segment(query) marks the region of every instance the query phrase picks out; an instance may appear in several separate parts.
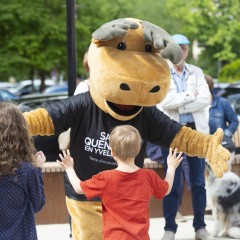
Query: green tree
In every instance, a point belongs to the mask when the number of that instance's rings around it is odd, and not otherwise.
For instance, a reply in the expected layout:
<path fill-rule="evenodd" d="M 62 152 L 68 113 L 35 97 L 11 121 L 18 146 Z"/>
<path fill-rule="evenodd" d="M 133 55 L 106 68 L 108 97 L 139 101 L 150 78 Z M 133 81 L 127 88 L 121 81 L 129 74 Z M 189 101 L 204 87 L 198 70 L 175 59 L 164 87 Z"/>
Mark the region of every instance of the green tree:
<path fill-rule="evenodd" d="M 65 14 L 63 5 L 59 4 L 59 0 L 43 1 L 13 1 L 15 0 L 9 1 L 3 0 L 0 9 L 0 26 L 1 30 L 0 43 L 0 58 L 5 60 L 1 63 L 0 68 L 1 76 L 7 77 L 11 75 L 17 76 L 17 78 L 27 77 L 33 79 L 36 74 L 44 80 L 50 73 L 51 69 L 66 69 L 66 27 Z"/>
<path fill-rule="evenodd" d="M 196 25 L 201 30 L 201 34 L 199 35 L 199 39 L 206 50 L 202 53 L 202 62 L 205 59 L 210 59 L 212 63 L 217 67 L 216 71 L 218 75 L 224 65 L 232 62 L 239 58 L 240 58 L 239 43 L 238 37 L 240 33 L 240 16 L 239 18 L 240 10 L 240 5 L 239 1 L 229 0 L 220 0 L 218 1 L 203 1 L 199 6 L 198 11 L 199 15 L 198 19 L 202 18 L 202 22 L 196 21 Z M 220 80 L 224 81 L 230 80 L 226 78 Z"/>
<path fill-rule="evenodd" d="M 212 1 L 206 0 L 184 0 L 180 1 L 174 0 L 170 0 L 166 6 L 167 11 L 171 14 L 169 16 L 173 22 L 181 21 L 181 26 L 178 31 L 187 35 L 192 41 L 196 39 L 198 40 L 203 50 L 198 62 L 195 62 L 203 68 L 207 72 L 215 77 L 216 77 L 224 65 L 240 58 L 239 42 L 240 26 L 240 2 L 233 0 L 216 0 Z"/>
<path fill-rule="evenodd" d="M 170 34 L 181 33 L 187 35 L 191 41 L 197 40 L 202 48 L 202 52 L 198 60 L 190 59 L 190 61 L 202 67 L 205 72 L 215 77 L 225 65 L 240 59 L 239 41 L 240 27 L 240 2 L 233 0 L 159 0 L 151 0 L 147 1 L 139 0 L 117 0 L 113 2 L 102 0 L 88 1 L 90 0 L 76 0 L 76 33 L 77 55 L 77 71 L 82 74 L 86 74 L 82 66 L 82 58 L 88 47 L 91 41 L 91 35 L 100 25 L 113 19 L 129 17 L 137 18 L 149 21 L 167 30 Z M 0 11 L 0 55 L 1 59 L 0 72 L 0 80 L 6 80 L 13 75 L 18 79 L 40 77 L 43 79 L 50 74 L 53 69 L 65 73 L 67 65 L 66 38 L 66 2 L 59 0 L 2 0 Z"/>
<path fill-rule="evenodd" d="M 239 81 L 240 79 L 240 58 L 238 58 L 238 59 L 230 63 L 225 65 L 221 70 L 219 75 L 219 79 L 221 82 L 225 82 L 227 78 L 227 82 L 232 82 Z"/>
<path fill-rule="evenodd" d="M 39 77 L 43 80 L 50 75 L 53 68 L 59 72 L 66 73 L 67 62 L 66 23 L 66 2 L 59 0 L 27 0 L 2 0 L 0 11 L 0 27 L 1 31 L 0 38 L 0 57 L 2 60 L 0 67 L 0 73 L 1 79 L 6 80 L 12 75 L 19 79 Z M 116 18 L 130 16 L 130 13 L 134 12 L 134 8 L 131 2 L 126 0 L 118 0 L 113 3 L 102 0 L 96 0 L 92 2 L 88 0 L 76 0 L 76 33 L 77 55 L 77 64 L 78 72 L 84 72 L 82 65 L 82 58 L 91 41 L 91 33 L 101 25 L 106 22 Z"/>

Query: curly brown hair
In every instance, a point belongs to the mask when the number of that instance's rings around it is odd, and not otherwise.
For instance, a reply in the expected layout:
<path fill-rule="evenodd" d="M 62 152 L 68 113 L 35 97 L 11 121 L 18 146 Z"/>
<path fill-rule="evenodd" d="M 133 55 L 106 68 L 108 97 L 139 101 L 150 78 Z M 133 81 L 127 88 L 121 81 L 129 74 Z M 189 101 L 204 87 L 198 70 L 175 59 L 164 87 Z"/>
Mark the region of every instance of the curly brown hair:
<path fill-rule="evenodd" d="M 13 103 L 1 102 L 0 105 L 0 177 L 3 176 L 14 173 L 18 169 L 21 162 L 34 162 L 34 155 L 36 152 L 33 142 L 33 140 L 29 134 L 27 127 L 27 124 L 22 114 L 18 108 Z"/>

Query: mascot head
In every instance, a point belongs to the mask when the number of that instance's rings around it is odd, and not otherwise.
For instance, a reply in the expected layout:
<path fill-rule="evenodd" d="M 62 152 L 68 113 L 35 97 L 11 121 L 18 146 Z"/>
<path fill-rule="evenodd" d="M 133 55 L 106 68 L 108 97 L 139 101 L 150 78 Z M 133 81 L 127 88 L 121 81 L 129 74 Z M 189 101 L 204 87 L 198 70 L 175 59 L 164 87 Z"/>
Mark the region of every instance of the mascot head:
<path fill-rule="evenodd" d="M 142 110 L 143 106 L 152 106 L 162 101 L 166 95 L 170 84 L 170 70 L 166 60 L 167 58 L 174 63 L 179 63 L 182 58 L 182 50 L 166 31 L 155 25 L 148 22 L 135 19 L 120 19 L 109 22 L 103 25 L 93 33 L 93 37 L 88 54 L 88 61 L 90 69 L 90 92 L 93 99 L 97 106 L 116 119 L 124 121 L 132 119 Z"/>

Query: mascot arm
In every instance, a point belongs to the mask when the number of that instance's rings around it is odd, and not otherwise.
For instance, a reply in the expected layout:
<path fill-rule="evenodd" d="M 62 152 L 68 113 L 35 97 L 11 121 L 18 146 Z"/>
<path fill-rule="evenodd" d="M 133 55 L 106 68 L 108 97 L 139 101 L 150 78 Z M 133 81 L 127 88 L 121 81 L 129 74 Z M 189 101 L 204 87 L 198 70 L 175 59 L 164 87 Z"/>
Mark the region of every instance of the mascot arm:
<path fill-rule="evenodd" d="M 185 153 L 190 156 L 197 156 L 207 158 L 208 162 L 212 169 L 216 177 L 222 177 L 224 173 L 228 170 L 227 162 L 230 158 L 230 154 L 228 150 L 221 146 L 223 135 L 223 130 L 219 128 L 213 135 L 209 135 L 201 133 L 190 128 L 183 126 L 173 140 L 171 144 L 171 148 L 179 148 L 177 150 Z"/>
<path fill-rule="evenodd" d="M 55 131 L 54 130 L 54 126 L 51 118 L 49 114 L 46 109 L 42 108 L 39 108 L 39 109 L 28 112 L 23 113 L 25 119 L 27 123 L 30 133 L 32 136 L 39 135 L 53 135 Z"/>

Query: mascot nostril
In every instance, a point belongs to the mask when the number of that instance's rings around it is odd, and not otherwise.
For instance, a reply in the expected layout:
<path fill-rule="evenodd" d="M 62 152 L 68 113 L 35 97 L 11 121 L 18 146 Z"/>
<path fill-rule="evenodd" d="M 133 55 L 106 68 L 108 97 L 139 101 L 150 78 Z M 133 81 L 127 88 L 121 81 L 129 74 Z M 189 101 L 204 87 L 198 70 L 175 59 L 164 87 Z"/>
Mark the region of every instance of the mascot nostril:
<path fill-rule="evenodd" d="M 160 91 L 160 87 L 158 86 L 153 87 L 149 92 L 152 93 L 156 93 Z"/>
<path fill-rule="evenodd" d="M 123 83 L 120 85 L 120 89 L 126 91 L 127 91 L 131 90 L 129 86 L 127 84 Z"/>

